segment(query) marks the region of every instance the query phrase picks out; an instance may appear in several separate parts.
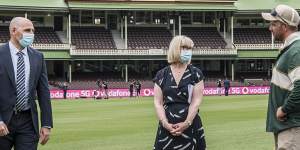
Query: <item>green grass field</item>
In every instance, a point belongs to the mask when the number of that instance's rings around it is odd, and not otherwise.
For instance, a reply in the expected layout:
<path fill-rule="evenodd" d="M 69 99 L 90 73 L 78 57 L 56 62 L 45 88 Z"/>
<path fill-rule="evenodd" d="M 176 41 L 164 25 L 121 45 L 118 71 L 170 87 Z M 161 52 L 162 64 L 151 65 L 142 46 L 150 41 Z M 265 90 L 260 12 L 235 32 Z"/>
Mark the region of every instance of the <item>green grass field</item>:
<path fill-rule="evenodd" d="M 90 100 L 53 101 L 54 127 L 52 131 L 51 139 L 47 145 L 39 147 L 40 150 L 152 150 L 157 127 L 157 121 L 154 110 L 152 97 L 138 99 L 134 98 L 130 98 L 103 100 L 96 101 Z M 267 96 L 244 96 L 214 97 L 205 97 L 200 109 L 200 114 L 204 124 L 208 150 L 272 150 L 273 146 L 273 135 L 265 132 L 265 118 L 267 106 Z"/>

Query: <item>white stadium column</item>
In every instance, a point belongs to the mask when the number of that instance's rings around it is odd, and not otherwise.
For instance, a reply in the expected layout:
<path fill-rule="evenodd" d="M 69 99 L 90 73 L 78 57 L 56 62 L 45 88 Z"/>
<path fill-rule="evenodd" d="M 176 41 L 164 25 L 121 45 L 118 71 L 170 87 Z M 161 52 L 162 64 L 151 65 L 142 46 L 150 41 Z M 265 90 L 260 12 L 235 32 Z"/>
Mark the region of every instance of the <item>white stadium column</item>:
<path fill-rule="evenodd" d="M 226 38 L 226 18 L 224 18 L 223 21 L 223 36 L 225 40 Z"/>
<path fill-rule="evenodd" d="M 67 34 L 66 35 L 68 42 L 69 42 L 69 23 L 70 25 L 69 18 L 69 14 L 67 20 L 66 30 Z M 71 43 L 69 43 L 69 44 L 70 44 Z"/>
<path fill-rule="evenodd" d="M 123 26 L 124 22 L 124 19 L 123 21 L 124 17 L 125 16 L 121 16 L 121 26 L 120 24 L 121 28 L 120 30 L 121 32 L 121 39 L 124 39 L 123 33 L 124 35 L 124 24 Z"/>
<path fill-rule="evenodd" d="M 234 36 L 233 31 L 234 33 L 233 29 L 234 30 L 233 26 L 234 22 L 234 18 L 232 14 L 231 19 L 231 48 L 234 48 L 234 44 L 233 46 L 234 42 Z"/>
<path fill-rule="evenodd" d="M 128 41 L 127 36 L 127 14 L 125 17 L 125 49 L 129 49 L 128 48 L 127 39 Z"/>
<path fill-rule="evenodd" d="M 272 40 L 271 38 L 272 45 L 272 49 L 274 49 L 274 37 L 272 33 L 271 32 L 271 36 Z"/>
<path fill-rule="evenodd" d="M 128 82 L 128 66 L 129 65 L 125 64 L 125 82 Z"/>
<path fill-rule="evenodd" d="M 181 15 L 178 16 L 179 24 L 179 35 L 181 35 Z"/>
<path fill-rule="evenodd" d="M 175 24 L 176 20 L 174 16 L 173 23 L 173 37 L 177 36 L 176 35 L 176 33 Z"/>
<path fill-rule="evenodd" d="M 105 13 L 105 29 L 108 29 L 108 14 L 106 10 Z"/>
<path fill-rule="evenodd" d="M 81 24 L 82 20 L 81 22 L 81 16 L 82 12 L 83 11 L 79 10 L 79 24 L 81 28 Z"/>
<path fill-rule="evenodd" d="M 71 15 L 69 12 L 68 19 L 68 41 L 71 47 L 72 42 L 71 44 Z"/>

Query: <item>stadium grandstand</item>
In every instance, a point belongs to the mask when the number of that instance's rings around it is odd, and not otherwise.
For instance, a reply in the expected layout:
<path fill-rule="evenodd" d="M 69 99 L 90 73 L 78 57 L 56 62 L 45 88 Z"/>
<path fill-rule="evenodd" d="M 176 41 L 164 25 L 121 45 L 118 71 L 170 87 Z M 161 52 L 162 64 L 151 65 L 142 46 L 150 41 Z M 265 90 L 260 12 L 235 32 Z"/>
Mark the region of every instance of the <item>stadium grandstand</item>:
<path fill-rule="evenodd" d="M 9 39 L 8 25 L 13 17 L 22 16 L 32 20 L 36 29 L 35 36 L 35 41 L 32 46 L 44 53 L 46 61 L 51 89 L 59 89 L 65 81 L 69 81 L 69 89 L 97 89 L 96 80 L 108 81 L 110 88 L 128 88 L 128 82 L 135 80 L 140 80 L 144 89 L 154 87 L 151 81 L 157 70 L 167 65 L 166 54 L 169 43 L 174 35 L 187 35 L 195 42 L 192 63 L 203 70 L 207 87 L 216 86 L 217 79 L 223 79 L 228 76 L 232 81 L 232 86 L 243 86 L 245 79 L 255 79 L 255 85 L 268 85 L 271 75 L 271 69 L 274 64 L 278 51 L 282 43 L 275 41 L 268 29 L 269 23 L 262 19 L 261 12 L 268 12 L 279 3 L 290 4 L 299 11 L 300 7 L 298 0 L 189 0 L 41 0 L 37 4 L 36 0 L 2 0 L 0 4 L 0 44 L 6 43 Z"/>

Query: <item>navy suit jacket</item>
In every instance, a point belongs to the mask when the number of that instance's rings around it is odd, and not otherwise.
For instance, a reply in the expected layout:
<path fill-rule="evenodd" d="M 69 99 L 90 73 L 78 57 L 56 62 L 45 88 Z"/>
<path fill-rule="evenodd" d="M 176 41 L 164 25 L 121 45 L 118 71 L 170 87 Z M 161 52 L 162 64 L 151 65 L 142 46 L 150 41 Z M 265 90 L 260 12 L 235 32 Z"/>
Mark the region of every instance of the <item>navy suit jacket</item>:
<path fill-rule="evenodd" d="M 29 58 L 30 66 L 29 89 L 29 103 L 31 110 L 32 118 L 34 127 L 37 134 L 39 133 L 39 123 L 38 118 L 37 105 L 35 100 L 37 99 L 39 104 L 41 115 L 41 126 L 53 127 L 52 112 L 49 88 L 48 84 L 47 71 L 43 55 L 42 53 L 30 47 L 27 48 Z M 16 83 L 14 74 L 14 70 L 8 42 L 4 45 L 0 46 L 0 121 L 3 121 L 7 126 L 13 114 L 13 110 L 15 106 L 17 93 L 16 90 Z"/>

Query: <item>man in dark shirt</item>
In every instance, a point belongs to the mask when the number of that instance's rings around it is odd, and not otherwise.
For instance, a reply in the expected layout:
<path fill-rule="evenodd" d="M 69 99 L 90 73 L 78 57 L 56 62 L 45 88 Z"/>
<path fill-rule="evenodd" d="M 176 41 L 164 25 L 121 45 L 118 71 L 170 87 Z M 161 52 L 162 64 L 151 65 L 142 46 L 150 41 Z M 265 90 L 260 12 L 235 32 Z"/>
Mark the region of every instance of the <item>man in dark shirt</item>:
<path fill-rule="evenodd" d="M 139 97 L 141 88 L 141 84 L 138 80 L 136 83 L 136 96 Z"/>
<path fill-rule="evenodd" d="M 104 89 L 105 94 L 104 99 L 108 99 L 108 83 L 104 81 L 103 80 L 102 86 Z"/>
<path fill-rule="evenodd" d="M 67 82 L 64 82 L 63 85 L 63 96 L 65 100 L 67 98 L 67 94 L 68 86 Z"/>
<path fill-rule="evenodd" d="M 229 91 L 230 87 L 230 81 L 226 78 L 224 81 L 225 95 L 226 96 L 228 96 Z"/>
<path fill-rule="evenodd" d="M 99 87 L 97 88 L 101 88 L 101 81 L 99 79 L 96 81 L 96 85 Z"/>
<path fill-rule="evenodd" d="M 129 86 L 130 97 L 134 96 L 133 95 L 134 83 L 132 81 Z"/>
<path fill-rule="evenodd" d="M 95 93 L 94 91 L 94 96 L 96 96 L 93 98 L 102 99 L 101 92 L 102 94 L 102 84 L 99 78 L 96 82 L 96 84 L 98 88 L 96 91 L 96 92 L 97 93 L 97 90 L 99 94 L 96 94 Z"/>
<path fill-rule="evenodd" d="M 222 85 L 221 80 L 220 78 L 217 82 L 217 93 L 220 97 L 222 93 L 221 94 L 222 89 Z"/>

